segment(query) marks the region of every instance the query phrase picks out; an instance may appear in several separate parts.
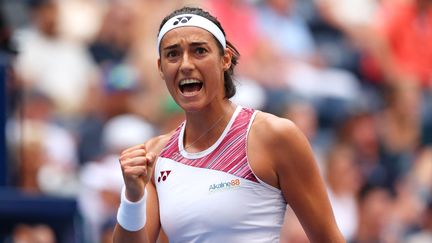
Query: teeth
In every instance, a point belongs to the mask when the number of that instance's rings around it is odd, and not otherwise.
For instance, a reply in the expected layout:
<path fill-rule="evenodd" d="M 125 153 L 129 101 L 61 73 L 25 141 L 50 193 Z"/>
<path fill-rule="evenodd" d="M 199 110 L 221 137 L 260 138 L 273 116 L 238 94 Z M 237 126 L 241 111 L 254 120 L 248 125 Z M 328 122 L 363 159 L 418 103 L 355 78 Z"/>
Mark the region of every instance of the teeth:
<path fill-rule="evenodd" d="M 186 80 L 182 80 L 180 83 L 180 85 L 190 84 L 197 83 L 201 83 L 201 81 L 194 79 L 184 79 Z"/>

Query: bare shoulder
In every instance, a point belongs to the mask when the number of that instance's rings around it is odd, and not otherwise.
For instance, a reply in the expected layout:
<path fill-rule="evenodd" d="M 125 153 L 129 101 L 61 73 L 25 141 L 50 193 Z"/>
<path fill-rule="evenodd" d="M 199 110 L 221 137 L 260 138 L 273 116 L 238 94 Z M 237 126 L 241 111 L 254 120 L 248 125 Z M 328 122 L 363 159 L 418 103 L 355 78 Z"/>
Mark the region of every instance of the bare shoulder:
<path fill-rule="evenodd" d="M 282 168 L 288 168 L 297 166 L 300 163 L 308 163 L 313 161 L 311 146 L 303 133 L 292 121 L 264 112 L 257 113 L 256 119 L 253 124 L 251 130 L 251 142 L 256 149 L 258 149 L 270 159 L 269 164 L 270 162 L 276 171 L 281 171 Z M 309 162 L 305 162 L 306 159 Z"/>
<path fill-rule="evenodd" d="M 281 183 L 281 171 L 295 165 L 297 160 L 296 155 L 302 152 L 302 151 L 305 146 L 299 146 L 299 144 L 306 145 L 300 141 L 305 141 L 302 139 L 302 134 L 297 127 L 292 121 L 274 115 L 269 113 L 258 112 L 253 122 L 249 133 L 248 144 L 248 155 L 252 168 L 259 178 L 267 183 L 280 189 Z"/>
<path fill-rule="evenodd" d="M 295 124 L 291 120 L 279 117 L 269 113 L 263 112 L 259 112 L 256 117 L 252 125 L 252 130 L 255 136 L 260 138 L 258 139 L 266 144 L 267 142 L 270 145 L 281 142 L 281 140 L 288 142 L 292 140 L 301 133 Z"/>
<path fill-rule="evenodd" d="M 168 142 L 169 140 L 172 136 L 174 132 L 175 131 L 171 131 L 171 132 L 161 135 L 157 136 L 152 138 L 146 142 L 145 141 L 145 145 L 148 150 L 149 151 L 154 153 L 157 155 L 159 155 L 161 151 L 165 146 Z"/>

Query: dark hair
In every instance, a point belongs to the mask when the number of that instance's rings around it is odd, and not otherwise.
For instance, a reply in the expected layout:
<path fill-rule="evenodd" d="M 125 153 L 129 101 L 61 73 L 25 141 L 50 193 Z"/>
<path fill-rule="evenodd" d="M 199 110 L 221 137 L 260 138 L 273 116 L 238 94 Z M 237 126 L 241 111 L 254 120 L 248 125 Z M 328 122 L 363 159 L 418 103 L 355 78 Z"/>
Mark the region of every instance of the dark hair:
<path fill-rule="evenodd" d="M 238 62 L 240 54 L 233 44 L 226 40 L 227 47 L 232 51 L 233 55 L 231 60 L 231 64 L 229 69 L 224 72 L 224 79 L 225 97 L 229 99 L 234 96 L 236 92 L 236 88 L 234 82 L 234 69 Z M 225 32 L 217 18 L 213 16 L 208 12 L 200 8 L 196 7 L 184 7 L 174 11 L 163 19 L 161 23 L 159 28 L 159 32 L 165 23 L 170 19 L 175 16 L 183 14 L 193 14 L 201 16 L 213 22 L 222 32 L 226 36 Z M 214 36 L 213 37 L 218 45 L 220 51 L 220 55 L 224 55 L 224 49 L 222 45 L 217 40 Z M 157 51 L 160 52 L 160 50 Z"/>

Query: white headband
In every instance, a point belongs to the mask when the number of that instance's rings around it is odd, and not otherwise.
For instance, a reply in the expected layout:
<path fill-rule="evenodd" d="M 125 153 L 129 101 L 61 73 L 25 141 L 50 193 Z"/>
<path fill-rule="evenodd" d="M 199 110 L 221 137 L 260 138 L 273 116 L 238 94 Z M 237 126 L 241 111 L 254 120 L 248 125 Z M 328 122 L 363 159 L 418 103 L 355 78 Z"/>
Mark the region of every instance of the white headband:
<path fill-rule="evenodd" d="M 173 17 L 166 22 L 161 29 L 158 36 L 157 43 L 157 49 L 159 52 L 160 44 L 161 40 L 166 33 L 171 30 L 175 28 L 188 26 L 192 26 L 199 27 L 206 30 L 216 37 L 216 38 L 225 49 L 226 47 L 226 40 L 224 35 L 220 28 L 215 24 L 211 21 L 201 16 L 193 14 L 184 14 L 178 15 Z"/>

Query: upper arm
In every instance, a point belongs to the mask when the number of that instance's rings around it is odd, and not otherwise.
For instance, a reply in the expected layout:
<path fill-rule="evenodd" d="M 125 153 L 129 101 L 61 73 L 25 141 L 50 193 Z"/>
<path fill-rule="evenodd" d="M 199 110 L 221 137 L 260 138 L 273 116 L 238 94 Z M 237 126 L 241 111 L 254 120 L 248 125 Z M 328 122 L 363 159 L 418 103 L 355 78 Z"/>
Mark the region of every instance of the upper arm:
<path fill-rule="evenodd" d="M 289 120 L 276 117 L 270 117 L 264 122 L 266 130 L 264 141 L 268 141 L 263 145 L 269 153 L 265 152 L 271 157 L 271 163 L 277 177 L 278 184 L 286 201 L 295 212 L 310 240 L 314 242 L 338 242 L 342 239 L 340 233 L 337 228 L 324 183 L 320 173 L 310 145 L 307 139 L 299 129 Z"/>
<path fill-rule="evenodd" d="M 146 187 L 147 197 L 147 209 L 146 207 L 147 220 L 145 228 L 148 238 L 149 242 L 156 242 L 160 231 L 161 226 L 160 225 L 159 210 L 159 206 L 157 194 L 156 189 L 153 183 L 149 183 Z"/>
<path fill-rule="evenodd" d="M 153 174 L 150 182 L 146 185 L 146 190 L 148 194 L 147 201 L 147 206 L 146 210 L 147 218 L 148 219 L 145 227 L 149 242 L 167 242 L 166 236 L 161 228 L 159 209 L 159 204 L 157 192 L 155 186 L 154 178 L 154 174 Z M 168 140 L 172 134 L 170 133 L 165 135 L 160 136 L 147 142 L 146 145 L 149 151 L 153 152 L 159 156 L 160 152 L 165 146 Z M 154 168 L 158 165 L 155 164 Z M 157 163 L 157 160 L 154 162 Z"/>

